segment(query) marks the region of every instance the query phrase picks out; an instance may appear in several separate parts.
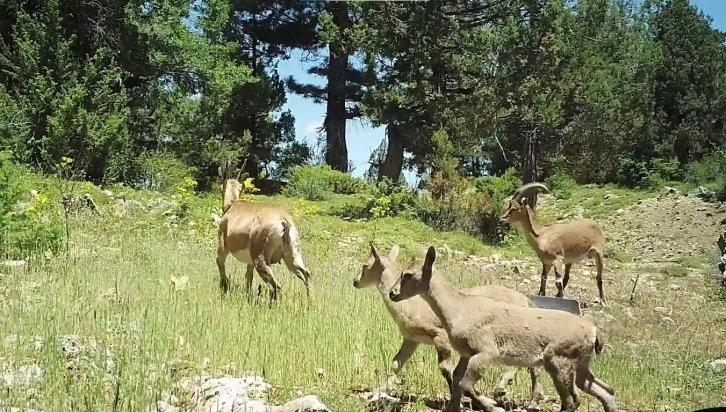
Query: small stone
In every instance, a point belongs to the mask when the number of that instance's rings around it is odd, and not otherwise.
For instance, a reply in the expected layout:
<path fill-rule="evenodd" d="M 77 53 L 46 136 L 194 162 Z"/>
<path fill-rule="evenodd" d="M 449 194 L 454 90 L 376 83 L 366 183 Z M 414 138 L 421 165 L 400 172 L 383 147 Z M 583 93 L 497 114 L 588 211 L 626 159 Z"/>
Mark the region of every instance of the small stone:
<path fill-rule="evenodd" d="M 525 284 L 529 284 L 532 282 L 528 279 L 525 279 L 521 281 L 523 282 L 521 283 Z"/>
<path fill-rule="evenodd" d="M 670 310 L 667 308 L 658 306 L 660 307 L 654 307 L 654 311 L 661 314 L 668 313 L 669 313 Z"/>
<path fill-rule="evenodd" d="M 726 359 L 717 359 L 713 361 L 709 365 L 713 373 L 719 374 L 725 372 L 726 372 Z"/>
<path fill-rule="evenodd" d="M 540 280 L 540 276 L 534 275 L 529 278 L 530 280 L 535 282 L 539 280 Z"/>
<path fill-rule="evenodd" d="M 114 196 L 113 192 L 107 189 L 102 191 L 104 192 L 103 193 L 107 196 L 113 198 Z"/>
<path fill-rule="evenodd" d="M 675 284 L 669 284 L 669 289 L 674 291 L 679 290 L 682 288 L 679 285 Z"/>
<path fill-rule="evenodd" d="M 24 267 L 26 265 L 26 261 L 24 260 L 9 260 L 4 262 L 3 261 L 3 265 L 7 267 L 14 268 Z"/>

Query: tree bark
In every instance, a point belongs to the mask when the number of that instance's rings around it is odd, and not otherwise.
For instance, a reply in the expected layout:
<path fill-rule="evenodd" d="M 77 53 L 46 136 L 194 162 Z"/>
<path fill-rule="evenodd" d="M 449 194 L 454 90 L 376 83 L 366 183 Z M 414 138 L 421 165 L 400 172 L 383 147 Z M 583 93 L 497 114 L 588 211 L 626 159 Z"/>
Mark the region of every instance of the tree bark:
<path fill-rule="evenodd" d="M 538 128 L 535 127 L 523 133 L 525 134 L 525 140 L 523 150 L 522 165 L 523 184 L 534 182 L 537 180 L 537 150 Z M 535 193 L 527 197 L 527 201 L 534 212 L 536 209 L 537 193 Z"/>
<path fill-rule="evenodd" d="M 348 157 L 346 139 L 346 123 L 347 119 L 346 100 L 346 73 L 348 66 L 349 53 L 341 37 L 329 44 L 329 68 L 327 94 L 327 112 L 325 120 L 326 142 L 326 153 L 325 157 L 326 163 L 333 169 L 348 173 Z M 349 19 L 347 2 L 329 2 L 327 6 L 328 10 L 332 15 L 334 24 L 341 29 L 348 27 L 351 23 Z"/>
<path fill-rule="evenodd" d="M 388 138 L 386 155 L 384 161 L 379 167 L 377 181 L 379 182 L 385 177 L 389 177 L 395 184 L 399 181 L 402 170 L 405 146 L 404 136 L 400 127 L 393 123 L 389 123 L 387 127 L 387 138 Z"/>

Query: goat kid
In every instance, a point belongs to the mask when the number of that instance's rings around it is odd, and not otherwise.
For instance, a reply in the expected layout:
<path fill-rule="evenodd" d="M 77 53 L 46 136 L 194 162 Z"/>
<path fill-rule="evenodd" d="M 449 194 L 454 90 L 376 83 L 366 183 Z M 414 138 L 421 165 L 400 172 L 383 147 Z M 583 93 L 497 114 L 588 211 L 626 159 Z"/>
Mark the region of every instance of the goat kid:
<path fill-rule="evenodd" d="M 388 297 L 389 291 L 398 279 L 399 272 L 396 261 L 399 251 L 399 246 L 395 244 L 387 255 L 379 253 L 371 242 L 370 255 L 364 263 L 360 275 L 352 282 L 355 288 L 360 289 L 376 286 L 381 294 L 386 308 L 396 324 L 403 338 L 401 346 L 392 363 L 392 373 L 382 390 L 385 392 L 392 387 L 404 365 L 415 352 L 420 344 L 433 345 L 436 349 L 440 371 L 451 391 L 453 369 L 452 348 L 445 330 L 440 320 L 422 297 L 416 297 L 400 302 L 392 302 Z M 523 294 L 511 289 L 498 285 L 489 285 L 466 289 L 469 293 L 486 296 L 496 300 L 518 306 L 527 307 L 531 305 L 531 301 Z M 543 399 L 537 373 L 534 368 L 529 368 L 532 385 L 530 406 L 534 406 Z M 495 392 L 495 397 L 503 397 L 506 393 L 506 387 L 516 375 L 516 369 L 505 372 L 502 376 Z M 408 262 L 408 270 L 415 264 L 415 258 Z M 467 396 L 477 396 L 473 393 L 466 393 Z"/>
<path fill-rule="evenodd" d="M 521 186 L 514 192 L 507 209 L 500 218 L 502 222 L 512 224 L 518 223 L 522 225 L 527 242 L 534 250 L 542 263 L 541 282 L 539 295 L 544 296 L 548 274 L 551 267 L 555 269 L 557 292 L 556 297 L 564 297 L 564 291 L 568 283 L 572 264 L 579 262 L 587 257 L 595 260 L 597 271 L 596 280 L 599 293 L 600 304 L 605 308 L 607 304 L 604 294 L 602 276 L 603 270 L 604 238 L 602 231 L 598 223 L 590 219 L 580 219 L 566 223 L 558 223 L 543 227 L 534 220 L 534 213 L 527 203 L 527 197 L 536 191 L 549 192 L 548 188 L 541 183 L 534 182 Z"/>
<path fill-rule="evenodd" d="M 458 290 L 434 273 L 435 249 L 431 245 L 421 270 L 406 269 L 388 293 L 392 302 L 401 302 L 416 296 L 422 296 L 446 328 L 452 347 L 460 354 L 460 359 L 454 371 L 451 398 L 446 412 L 460 412 L 461 391 L 470 392 L 491 363 L 530 368 L 543 367 L 552 379 L 561 401 L 561 411 L 574 412 L 582 403 L 575 386 L 598 399 L 606 412 L 618 412 L 613 388 L 594 376 L 588 367 L 594 354 L 601 354 L 603 345 L 600 332 L 594 324 L 585 318 L 564 311 L 514 306 Z M 492 399 L 482 396 L 471 398 L 477 405 L 487 411 L 503 412 Z"/>
<path fill-rule="evenodd" d="M 269 287 L 271 300 L 276 300 L 281 289 L 269 266 L 283 261 L 289 270 L 302 280 L 306 287 L 307 295 L 310 299 L 312 289 L 311 274 L 303 262 L 298 230 L 291 216 L 284 208 L 274 205 L 252 202 L 239 199 L 244 186 L 239 182 L 246 177 L 247 173 L 242 174 L 246 160 L 235 179 L 227 178 L 226 168 L 220 167 L 219 172 L 224 181 L 223 186 L 223 214 L 218 229 L 217 265 L 219 270 L 221 290 L 226 293 L 229 289 L 229 280 L 226 274 L 225 263 L 229 254 L 247 265 L 245 277 L 247 292 L 251 291 L 254 269 Z"/>

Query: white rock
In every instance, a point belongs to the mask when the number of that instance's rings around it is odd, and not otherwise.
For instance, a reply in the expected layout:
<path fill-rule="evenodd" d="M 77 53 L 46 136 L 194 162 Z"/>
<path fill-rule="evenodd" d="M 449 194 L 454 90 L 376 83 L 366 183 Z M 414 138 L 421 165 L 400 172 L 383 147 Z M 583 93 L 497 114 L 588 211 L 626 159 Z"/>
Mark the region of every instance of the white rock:
<path fill-rule="evenodd" d="M 712 361 L 709 366 L 713 372 L 719 374 L 725 372 L 726 372 L 726 359 L 717 359 L 713 361 Z"/>
<path fill-rule="evenodd" d="M 10 260 L 3 262 L 3 265 L 7 267 L 13 268 L 17 268 L 22 267 L 26 265 L 26 261 L 24 260 Z"/>
<path fill-rule="evenodd" d="M 3 384 L 7 387 L 28 385 L 34 382 L 41 380 L 43 376 L 43 371 L 41 367 L 35 364 L 25 365 L 20 367 L 14 372 L 5 372 L 2 377 Z"/>
<path fill-rule="evenodd" d="M 107 189 L 102 191 L 104 192 L 103 193 L 107 196 L 113 198 L 111 197 L 115 197 L 114 196 L 113 192 Z"/>

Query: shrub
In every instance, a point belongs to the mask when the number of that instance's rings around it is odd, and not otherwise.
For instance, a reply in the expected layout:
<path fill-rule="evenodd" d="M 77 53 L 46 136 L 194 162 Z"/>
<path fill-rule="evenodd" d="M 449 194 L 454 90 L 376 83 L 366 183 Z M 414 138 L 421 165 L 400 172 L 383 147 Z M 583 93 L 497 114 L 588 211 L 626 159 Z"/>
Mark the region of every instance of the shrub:
<path fill-rule="evenodd" d="M 346 195 L 356 194 L 362 192 L 369 187 L 362 179 L 355 178 L 348 174 L 339 171 L 333 170 L 327 165 L 314 166 L 310 165 L 293 167 L 288 174 L 289 182 L 282 192 L 286 197 L 300 197 L 311 201 L 322 200 L 332 193 Z"/>
<path fill-rule="evenodd" d="M 545 183 L 557 199 L 569 199 L 577 188 L 577 181 L 569 174 L 563 171 L 559 171 L 546 178 Z"/>
<path fill-rule="evenodd" d="M 726 152 L 722 151 L 717 151 L 703 158 L 701 161 L 690 164 L 687 168 L 686 175 L 686 180 L 695 186 L 704 186 L 715 192 L 718 199 L 722 201 L 726 201 Z"/>
<path fill-rule="evenodd" d="M 28 203 L 22 204 L 24 190 L 21 184 L 24 172 L 23 168 L 10 163 L 10 152 L 0 152 L 0 240 L 0 254 L 13 258 L 22 258 L 30 254 L 43 252 L 49 250 L 56 252 L 63 246 L 63 226 L 58 215 L 58 208 L 54 208 L 50 198 L 44 193 L 36 193 Z"/>
<path fill-rule="evenodd" d="M 417 194 L 407 187 L 400 185 L 394 185 L 389 178 L 385 178 L 374 187 L 372 191 L 372 196 L 366 198 L 360 197 L 354 197 L 338 208 L 332 211 L 332 214 L 343 217 L 354 218 L 363 218 L 400 217 L 409 219 L 413 219 L 417 218 Z"/>
<path fill-rule="evenodd" d="M 139 182 L 135 186 L 149 190 L 153 190 L 163 192 L 170 192 L 177 191 L 179 187 L 185 185 L 185 180 L 196 173 L 196 169 L 186 164 L 172 155 L 167 153 L 155 154 L 150 154 L 144 153 L 139 160 L 140 172 L 141 176 Z"/>
<path fill-rule="evenodd" d="M 487 194 L 493 198 L 499 196 L 505 197 L 522 185 L 522 179 L 518 169 L 511 167 L 501 176 L 490 176 L 480 177 L 473 180 L 474 186 L 480 191 Z"/>
<path fill-rule="evenodd" d="M 620 184 L 626 187 L 633 188 L 649 188 L 654 186 L 653 182 L 646 163 L 627 156 L 624 156 L 619 159 L 618 170 L 618 179 Z"/>

